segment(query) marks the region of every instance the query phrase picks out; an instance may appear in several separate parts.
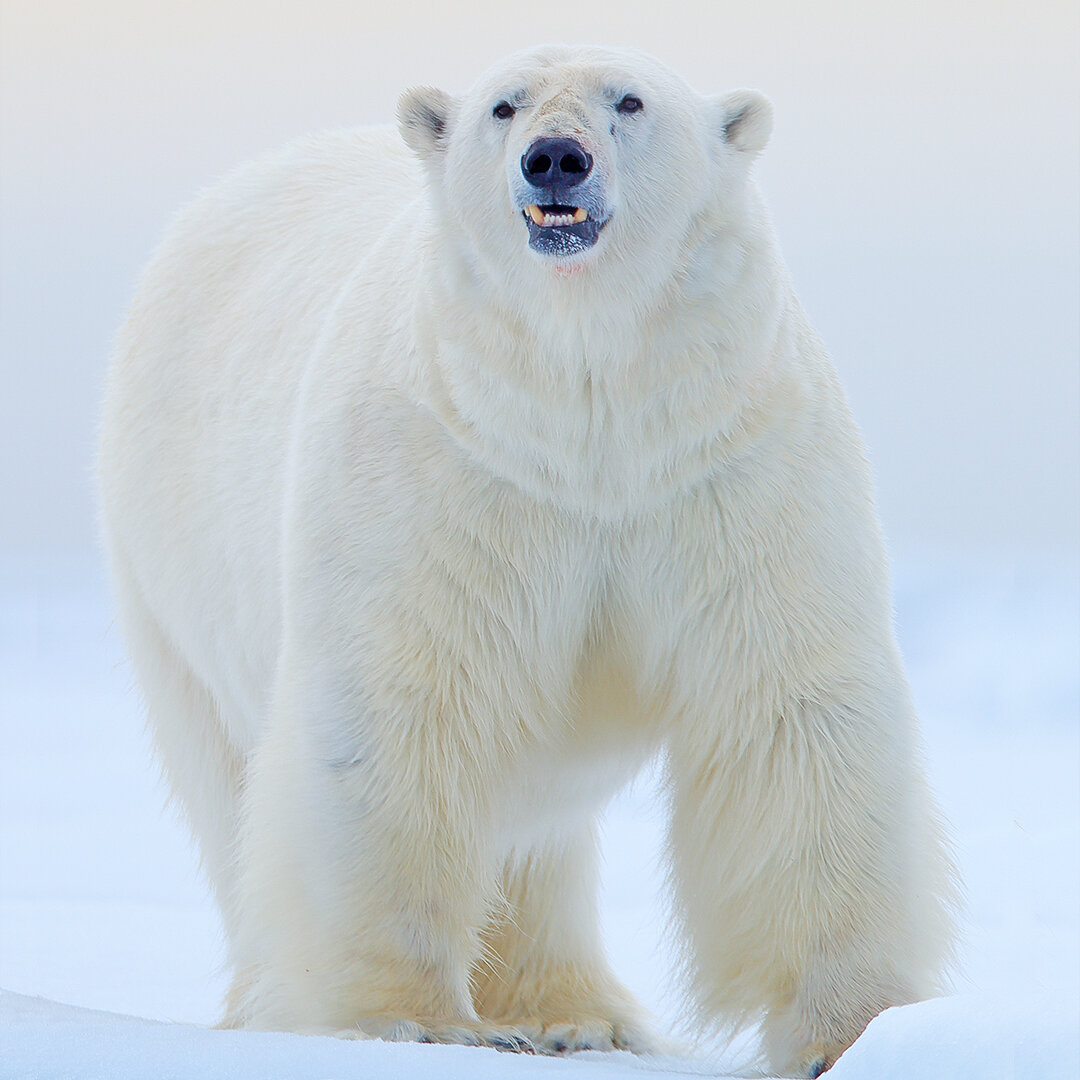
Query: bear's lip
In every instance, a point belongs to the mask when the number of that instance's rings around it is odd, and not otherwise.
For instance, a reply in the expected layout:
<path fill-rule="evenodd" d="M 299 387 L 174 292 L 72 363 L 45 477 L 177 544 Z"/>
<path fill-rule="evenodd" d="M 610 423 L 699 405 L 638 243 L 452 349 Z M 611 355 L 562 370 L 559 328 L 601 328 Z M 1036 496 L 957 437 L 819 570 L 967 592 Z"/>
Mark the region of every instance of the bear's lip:
<path fill-rule="evenodd" d="M 541 255 L 558 258 L 567 258 L 585 251 L 595 245 L 603 228 L 607 224 L 608 218 L 601 220 L 591 216 L 586 208 L 563 204 L 554 203 L 550 204 L 529 204 L 523 208 L 522 213 L 528 228 L 530 248 Z"/>

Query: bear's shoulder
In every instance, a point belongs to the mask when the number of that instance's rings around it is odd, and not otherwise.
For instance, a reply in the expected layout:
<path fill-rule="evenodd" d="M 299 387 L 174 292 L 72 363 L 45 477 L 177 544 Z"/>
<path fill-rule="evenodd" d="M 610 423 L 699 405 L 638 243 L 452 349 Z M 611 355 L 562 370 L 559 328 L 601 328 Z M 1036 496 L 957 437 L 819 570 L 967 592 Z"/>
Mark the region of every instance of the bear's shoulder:
<path fill-rule="evenodd" d="M 422 185 L 419 167 L 392 125 L 327 131 L 298 138 L 243 164 L 203 189 L 179 212 L 164 236 L 162 246 L 242 243 L 254 234 L 264 234 L 279 247 L 294 240 L 316 251 L 320 241 L 352 235 L 362 237 L 420 195 Z"/>

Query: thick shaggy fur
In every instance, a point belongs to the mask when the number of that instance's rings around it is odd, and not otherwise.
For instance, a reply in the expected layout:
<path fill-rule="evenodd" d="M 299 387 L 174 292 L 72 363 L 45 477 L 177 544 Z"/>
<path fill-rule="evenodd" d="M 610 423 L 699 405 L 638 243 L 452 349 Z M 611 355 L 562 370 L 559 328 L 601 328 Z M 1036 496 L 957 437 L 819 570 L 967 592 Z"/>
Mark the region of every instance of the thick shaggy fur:
<path fill-rule="evenodd" d="M 168 777 L 196 835 L 225 920 L 235 973 L 226 1022 L 235 1026 L 559 1049 L 651 1046 L 648 1019 L 610 971 L 597 934 L 595 818 L 608 799 L 654 756 L 665 752 L 671 797 L 670 870 L 695 999 L 704 1028 L 760 1021 L 770 1067 L 816 1076 L 882 1008 L 934 994 L 948 946 L 950 871 L 919 759 L 917 725 L 891 625 L 889 579 L 862 446 L 827 355 L 795 298 L 749 169 L 772 128 L 769 103 L 751 91 L 704 98 L 647 55 L 554 47 L 511 57 L 459 101 L 427 89 L 404 95 L 400 128 L 315 136 L 235 173 L 179 216 L 146 273 L 120 338 L 110 375 L 100 459 L 105 529 L 123 625 Z M 521 156 L 535 137 L 573 135 L 594 157 L 593 185 L 612 215 L 594 249 L 557 256 L 531 251 L 521 209 Z M 644 103 L 633 115 L 614 108 L 629 93 Z M 517 106 L 511 119 L 492 116 L 500 100 Z"/>

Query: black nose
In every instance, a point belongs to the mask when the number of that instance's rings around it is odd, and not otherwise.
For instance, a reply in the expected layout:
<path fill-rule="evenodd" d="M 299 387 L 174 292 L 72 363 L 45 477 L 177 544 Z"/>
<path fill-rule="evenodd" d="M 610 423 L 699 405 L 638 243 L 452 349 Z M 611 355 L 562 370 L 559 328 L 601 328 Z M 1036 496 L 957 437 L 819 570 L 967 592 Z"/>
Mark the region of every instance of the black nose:
<path fill-rule="evenodd" d="M 521 168 L 524 176 L 530 184 L 541 188 L 571 187 L 585 180 L 592 168 L 593 159 L 577 141 L 564 137 L 550 137 L 539 139 L 531 145 L 521 159 Z"/>

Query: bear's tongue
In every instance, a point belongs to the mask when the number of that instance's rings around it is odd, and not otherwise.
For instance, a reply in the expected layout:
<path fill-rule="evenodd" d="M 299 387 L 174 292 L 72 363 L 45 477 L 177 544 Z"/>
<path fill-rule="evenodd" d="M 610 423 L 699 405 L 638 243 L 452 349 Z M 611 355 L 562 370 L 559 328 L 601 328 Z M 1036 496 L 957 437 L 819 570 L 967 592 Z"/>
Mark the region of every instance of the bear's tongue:
<path fill-rule="evenodd" d="M 569 206 L 556 205 L 547 206 L 531 205 L 526 207 L 525 212 L 538 227 L 562 227 L 584 222 L 588 216 L 586 210 Z"/>

